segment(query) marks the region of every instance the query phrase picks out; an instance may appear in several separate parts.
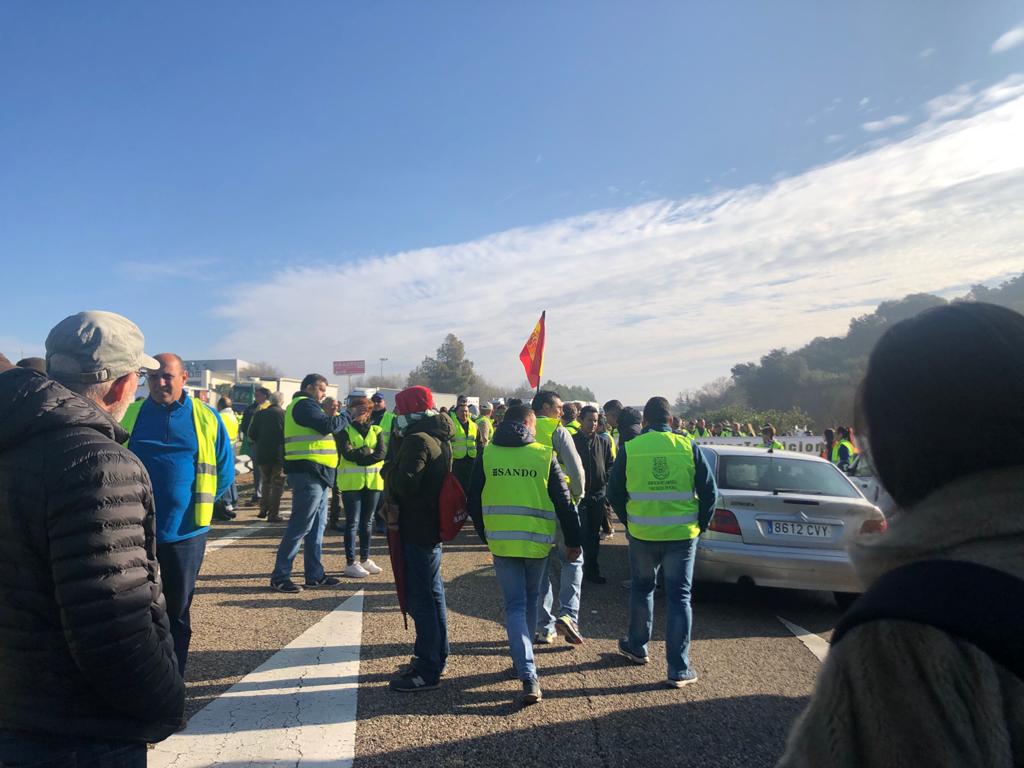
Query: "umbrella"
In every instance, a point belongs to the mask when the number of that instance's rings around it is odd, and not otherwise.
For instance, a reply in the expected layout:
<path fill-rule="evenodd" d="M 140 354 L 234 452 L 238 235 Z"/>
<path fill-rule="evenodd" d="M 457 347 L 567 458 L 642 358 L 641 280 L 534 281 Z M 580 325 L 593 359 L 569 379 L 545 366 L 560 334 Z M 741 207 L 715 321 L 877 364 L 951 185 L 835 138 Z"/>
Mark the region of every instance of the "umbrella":
<path fill-rule="evenodd" d="M 387 537 L 389 552 L 396 592 L 398 598 L 399 606 L 403 616 L 404 628 L 408 629 L 406 585 L 407 584 L 406 565 L 403 551 L 401 534 L 396 523 L 388 523 Z"/>

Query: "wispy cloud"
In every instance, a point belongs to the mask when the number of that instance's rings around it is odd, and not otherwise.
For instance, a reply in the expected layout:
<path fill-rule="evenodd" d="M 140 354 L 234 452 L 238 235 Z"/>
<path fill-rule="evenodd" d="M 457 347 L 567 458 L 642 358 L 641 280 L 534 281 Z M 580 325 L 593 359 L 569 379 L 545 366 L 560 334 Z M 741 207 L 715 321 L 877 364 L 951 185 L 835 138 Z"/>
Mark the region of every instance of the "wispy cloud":
<path fill-rule="evenodd" d="M 858 107 L 862 109 L 867 106 L 870 102 L 870 98 L 866 96 L 860 99 L 858 103 Z"/>
<path fill-rule="evenodd" d="M 920 51 L 919 51 L 917 55 L 919 59 L 924 60 L 929 58 L 935 53 L 936 49 L 934 48 L 926 48 Z"/>
<path fill-rule="evenodd" d="M 183 259 L 166 262 L 147 262 L 131 260 L 120 262 L 117 266 L 117 271 L 122 277 L 139 282 L 147 282 L 167 280 L 180 280 L 194 282 L 212 282 L 219 278 L 213 268 L 221 261 L 215 258 L 197 259 Z"/>
<path fill-rule="evenodd" d="M 991 53 L 1003 53 L 1023 43 L 1024 43 L 1024 23 L 1007 31 L 994 41 L 991 47 Z"/>
<path fill-rule="evenodd" d="M 902 114 L 895 114 L 879 120 L 866 122 L 861 125 L 862 129 L 868 132 L 875 133 L 884 131 L 894 127 L 908 123 L 910 119 L 909 116 Z"/>
<path fill-rule="evenodd" d="M 845 138 L 845 134 L 836 133 L 834 134 L 830 134 L 825 137 L 824 142 L 827 144 L 835 144 L 841 142 Z"/>
<path fill-rule="evenodd" d="M 976 94 L 975 103 L 950 120 L 928 120 L 897 140 L 775 182 L 676 200 L 663 200 L 505 231 L 475 241 L 314 268 L 295 267 L 236 288 L 222 311 L 236 329 L 219 343 L 217 353 L 273 360 L 294 374 L 326 369 L 332 358 L 389 356 L 393 370 L 414 365 L 451 331 L 462 339 L 479 372 L 496 381 L 516 384 L 523 379 L 516 355 L 542 309 L 548 309 L 548 346 L 545 373 L 556 380 L 590 384 L 601 399 L 619 397 L 635 404 L 653 393 L 668 395 L 727 373 L 732 363 L 754 359 L 774 347 L 799 345 L 818 335 L 843 334 L 851 316 L 872 310 L 879 300 L 998 279 L 1024 267 L 1024 95 L 1012 79 Z"/>

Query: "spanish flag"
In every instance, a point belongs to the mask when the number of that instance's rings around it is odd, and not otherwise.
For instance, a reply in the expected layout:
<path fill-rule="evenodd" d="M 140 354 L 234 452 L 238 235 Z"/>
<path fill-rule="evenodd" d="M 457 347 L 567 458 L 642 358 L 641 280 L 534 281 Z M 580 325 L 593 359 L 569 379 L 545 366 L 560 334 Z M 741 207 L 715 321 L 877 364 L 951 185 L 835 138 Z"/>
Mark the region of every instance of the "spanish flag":
<path fill-rule="evenodd" d="M 519 356 L 524 366 L 529 383 L 534 388 L 539 388 L 543 367 L 545 336 L 545 310 L 540 318 L 523 348 Z"/>

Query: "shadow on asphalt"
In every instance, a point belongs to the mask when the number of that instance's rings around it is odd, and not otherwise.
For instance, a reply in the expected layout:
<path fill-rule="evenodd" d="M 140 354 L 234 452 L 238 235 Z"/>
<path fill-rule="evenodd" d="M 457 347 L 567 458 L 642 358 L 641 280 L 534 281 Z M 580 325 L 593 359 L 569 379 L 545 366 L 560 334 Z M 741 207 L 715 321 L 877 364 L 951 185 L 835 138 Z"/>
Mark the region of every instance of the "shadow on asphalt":
<path fill-rule="evenodd" d="M 505 765 L 554 767 L 587 765 L 660 767 L 665 766 L 700 766 L 756 768 L 773 766 L 783 751 L 789 725 L 805 704 L 807 699 L 760 695 L 676 703 L 624 710 L 573 723 L 557 723 L 509 730 L 466 739 L 425 744 L 415 748 L 359 755 L 355 761 L 359 768 L 456 765 L 497 766 Z M 503 710 L 514 719 L 529 717 L 539 708 L 565 707 L 570 699 L 559 696 L 559 692 L 544 693 L 544 701 L 521 712 L 512 704 L 505 704 Z"/>

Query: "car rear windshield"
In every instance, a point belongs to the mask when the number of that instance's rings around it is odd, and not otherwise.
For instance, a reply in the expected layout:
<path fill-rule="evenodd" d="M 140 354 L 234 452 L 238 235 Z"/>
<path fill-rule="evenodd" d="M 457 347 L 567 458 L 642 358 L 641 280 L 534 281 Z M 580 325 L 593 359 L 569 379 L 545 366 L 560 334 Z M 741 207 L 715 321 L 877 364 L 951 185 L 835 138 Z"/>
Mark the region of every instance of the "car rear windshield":
<path fill-rule="evenodd" d="M 834 465 L 812 461 L 782 458 L 774 456 L 740 456 L 720 455 L 719 459 L 718 484 L 722 490 L 735 490 L 773 492 L 810 493 L 830 496 L 856 498 L 859 494 Z"/>

